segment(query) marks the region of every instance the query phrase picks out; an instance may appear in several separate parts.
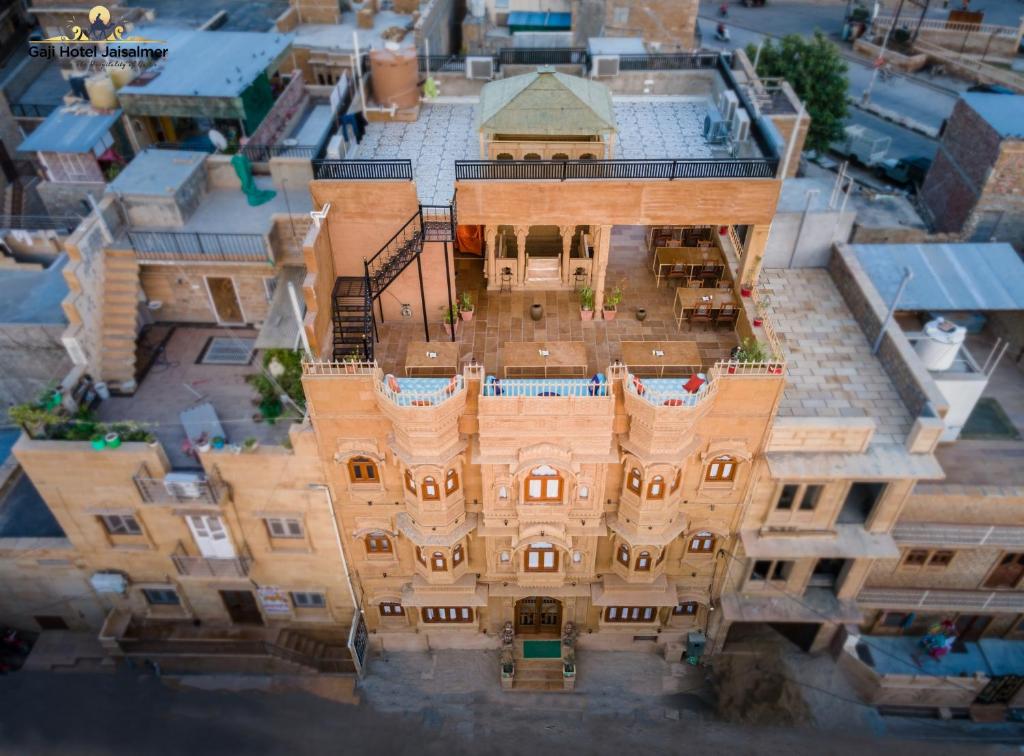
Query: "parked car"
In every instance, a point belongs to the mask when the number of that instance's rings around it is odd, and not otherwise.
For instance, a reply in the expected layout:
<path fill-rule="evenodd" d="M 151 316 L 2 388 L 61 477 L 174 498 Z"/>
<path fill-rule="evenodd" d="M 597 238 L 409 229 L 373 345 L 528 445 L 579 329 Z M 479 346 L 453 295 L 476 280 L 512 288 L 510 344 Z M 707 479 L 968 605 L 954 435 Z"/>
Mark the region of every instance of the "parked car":
<path fill-rule="evenodd" d="M 884 160 L 875 167 L 875 172 L 878 177 L 902 186 L 920 186 L 932 163 L 931 159 L 923 157 L 909 157 L 897 159 L 890 158 Z"/>
<path fill-rule="evenodd" d="M 832 151 L 842 156 L 853 159 L 867 167 L 873 167 L 883 162 L 891 144 L 891 138 L 860 125 L 845 126 L 843 141 L 832 144 Z"/>

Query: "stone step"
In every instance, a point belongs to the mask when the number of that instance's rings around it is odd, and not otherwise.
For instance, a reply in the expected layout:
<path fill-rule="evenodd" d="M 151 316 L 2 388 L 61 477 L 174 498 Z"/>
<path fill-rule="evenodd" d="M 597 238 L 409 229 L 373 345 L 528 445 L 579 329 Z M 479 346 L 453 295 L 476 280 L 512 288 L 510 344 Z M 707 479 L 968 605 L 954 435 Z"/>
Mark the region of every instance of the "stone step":
<path fill-rule="evenodd" d="M 554 270 L 556 271 L 560 269 L 560 259 L 557 257 L 553 257 L 549 258 L 531 258 L 526 262 L 528 263 L 527 268 L 531 271 L 535 270 L 539 271 L 544 270 Z"/>

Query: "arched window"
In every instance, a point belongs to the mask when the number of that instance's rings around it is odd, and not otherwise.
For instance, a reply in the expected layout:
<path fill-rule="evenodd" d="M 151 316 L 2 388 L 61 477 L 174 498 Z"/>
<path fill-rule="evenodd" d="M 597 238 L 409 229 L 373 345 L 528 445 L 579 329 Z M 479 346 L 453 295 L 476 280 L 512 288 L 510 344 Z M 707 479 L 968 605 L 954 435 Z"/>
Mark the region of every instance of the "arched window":
<path fill-rule="evenodd" d="M 552 155 L 552 160 L 568 160 L 569 158 L 566 153 L 556 153 Z"/>
<path fill-rule="evenodd" d="M 514 159 L 512 154 L 508 153 L 498 153 L 496 160 L 505 160 L 510 161 Z"/>
<path fill-rule="evenodd" d="M 501 501 L 508 501 L 508 486 L 499 486 L 498 491 L 498 499 Z"/>
<path fill-rule="evenodd" d="M 446 495 L 457 491 L 459 487 L 459 478 L 457 473 L 453 468 L 447 471 L 445 483 L 445 489 Z"/>
<path fill-rule="evenodd" d="M 647 551 L 643 551 L 639 553 L 636 561 L 636 565 L 635 569 L 638 571 L 649 571 L 651 568 L 651 554 Z"/>
<path fill-rule="evenodd" d="M 664 480 L 662 476 L 659 475 L 652 478 L 648 486 L 648 490 L 647 494 L 649 499 L 654 499 L 659 500 L 664 498 Z"/>
<path fill-rule="evenodd" d="M 415 552 L 417 560 L 421 562 L 423 565 L 427 565 L 427 558 L 425 553 L 420 546 L 415 546 Z"/>
<path fill-rule="evenodd" d="M 585 500 L 589 498 L 589 486 L 581 485 L 578 489 L 578 499 Z"/>
<path fill-rule="evenodd" d="M 434 501 L 439 500 L 440 496 L 439 488 L 435 480 L 432 476 L 428 476 L 423 479 L 421 487 L 422 497 L 425 500 L 429 500 Z"/>
<path fill-rule="evenodd" d="M 699 608 L 699 604 L 694 601 L 688 601 L 686 602 L 681 602 L 673 608 L 673 615 L 678 616 L 695 616 Z"/>
<path fill-rule="evenodd" d="M 432 555 L 431 560 L 431 565 L 432 571 L 447 571 L 447 562 L 443 553 L 439 551 L 435 551 Z"/>
<path fill-rule="evenodd" d="M 630 563 L 630 550 L 627 544 L 621 544 L 618 551 L 617 556 L 619 562 L 628 567 Z"/>
<path fill-rule="evenodd" d="M 379 602 L 379 610 L 382 617 L 404 616 L 404 609 L 400 603 L 394 602 Z"/>
<path fill-rule="evenodd" d="M 407 488 L 411 493 L 415 494 L 416 492 L 415 482 L 411 471 L 406 470 L 405 475 L 405 484 Z"/>
<path fill-rule="evenodd" d="M 736 460 L 732 457 L 728 455 L 715 457 L 708 466 L 706 471 L 705 478 L 706 482 L 730 482 L 734 480 L 736 469 Z"/>
<path fill-rule="evenodd" d="M 379 478 L 378 470 L 375 462 L 365 457 L 359 456 L 350 459 L 348 463 L 348 468 L 351 482 L 356 483 L 374 483 L 378 482 Z"/>
<path fill-rule="evenodd" d="M 712 553 L 715 548 L 715 535 L 708 531 L 702 531 L 691 535 L 688 549 L 690 553 Z"/>
<path fill-rule="evenodd" d="M 680 469 L 676 474 L 673 481 L 671 488 L 671 492 L 674 493 L 679 487 L 681 483 L 681 475 L 682 471 Z"/>
<path fill-rule="evenodd" d="M 532 469 L 525 479 L 525 501 L 533 503 L 561 503 L 563 492 L 563 481 L 554 468 L 544 465 Z"/>
<path fill-rule="evenodd" d="M 639 469 L 635 467 L 632 467 L 627 477 L 627 488 L 631 491 L 637 494 L 640 494 L 642 489 L 642 475 Z"/>
<path fill-rule="evenodd" d="M 364 539 L 368 554 L 389 554 L 393 553 L 392 543 L 390 539 L 385 533 L 379 532 L 374 532 L 366 535 Z"/>
<path fill-rule="evenodd" d="M 529 545 L 524 553 L 524 570 L 530 572 L 555 572 L 558 568 L 558 553 L 553 544 L 545 542 L 536 542 Z"/>
<path fill-rule="evenodd" d="M 524 154 L 523 160 L 532 161 L 537 161 L 541 160 L 541 156 L 537 153 L 531 153 Z"/>
<path fill-rule="evenodd" d="M 461 564 L 464 558 L 464 553 L 463 548 L 461 544 L 454 546 L 452 553 L 452 561 L 453 567 Z"/>

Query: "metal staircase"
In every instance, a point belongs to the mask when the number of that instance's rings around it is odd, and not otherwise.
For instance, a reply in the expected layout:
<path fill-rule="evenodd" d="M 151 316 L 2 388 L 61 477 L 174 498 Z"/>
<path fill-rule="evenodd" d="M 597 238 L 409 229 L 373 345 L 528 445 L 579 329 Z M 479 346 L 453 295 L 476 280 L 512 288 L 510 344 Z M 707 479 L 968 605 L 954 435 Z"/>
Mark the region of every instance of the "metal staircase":
<path fill-rule="evenodd" d="M 370 259 L 364 259 L 364 276 L 337 277 L 333 292 L 333 345 L 334 359 L 338 361 L 350 360 L 369 361 L 374 360 L 374 344 L 377 339 L 377 321 L 372 305 L 380 296 L 422 252 L 424 242 L 451 242 L 455 240 L 456 217 L 454 201 L 451 205 L 420 205 L 417 211 L 387 243 Z"/>

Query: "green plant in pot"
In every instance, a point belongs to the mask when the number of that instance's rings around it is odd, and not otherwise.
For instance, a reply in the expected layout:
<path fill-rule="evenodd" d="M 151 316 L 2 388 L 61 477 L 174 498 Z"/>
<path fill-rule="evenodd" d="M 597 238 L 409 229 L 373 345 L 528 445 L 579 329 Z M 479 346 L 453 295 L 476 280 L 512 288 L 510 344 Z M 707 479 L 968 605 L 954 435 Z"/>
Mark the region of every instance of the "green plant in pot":
<path fill-rule="evenodd" d="M 246 453 L 250 453 L 254 451 L 258 448 L 259 444 L 258 440 L 254 436 L 249 436 L 244 439 L 242 445 L 242 451 Z"/>
<path fill-rule="evenodd" d="M 586 321 L 593 320 L 594 314 L 594 303 L 595 297 L 593 289 L 588 286 L 582 288 L 579 293 L 581 320 Z"/>
<path fill-rule="evenodd" d="M 286 349 L 270 349 L 263 352 L 263 372 L 249 375 L 246 379 L 258 393 L 258 397 L 254 402 L 259 410 L 258 417 L 272 423 L 284 413 L 282 395 L 297 407 L 302 408 L 306 405 L 301 380 L 302 372 L 301 365 L 302 355 L 298 351 Z"/>
<path fill-rule="evenodd" d="M 740 346 L 736 347 L 733 351 L 732 355 L 733 361 L 743 363 L 762 363 L 768 361 L 768 355 L 767 351 L 762 343 L 753 338 L 749 337 L 742 341 Z M 735 366 L 729 365 L 728 373 L 735 373 Z"/>
<path fill-rule="evenodd" d="M 458 308 L 455 304 L 449 307 L 445 306 L 441 306 L 442 316 L 445 332 L 450 338 L 453 334 L 453 331 L 457 333 L 459 314 Z"/>
<path fill-rule="evenodd" d="M 459 311 L 463 321 L 468 321 L 472 320 L 475 310 L 474 304 L 470 293 L 464 290 L 459 296 Z"/>
<path fill-rule="evenodd" d="M 26 403 L 8 408 L 8 417 L 11 422 L 23 428 L 31 438 L 45 437 L 49 429 L 64 422 L 64 418 L 55 412 L 36 403 Z"/>
<path fill-rule="evenodd" d="M 617 313 L 617 306 L 622 300 L 622 290 L 620 286 L 615 286 L 612 290 L 605 295 L 605 299 L 603 305 L 603 316 L 605 320 L 613 320 Z"/>

